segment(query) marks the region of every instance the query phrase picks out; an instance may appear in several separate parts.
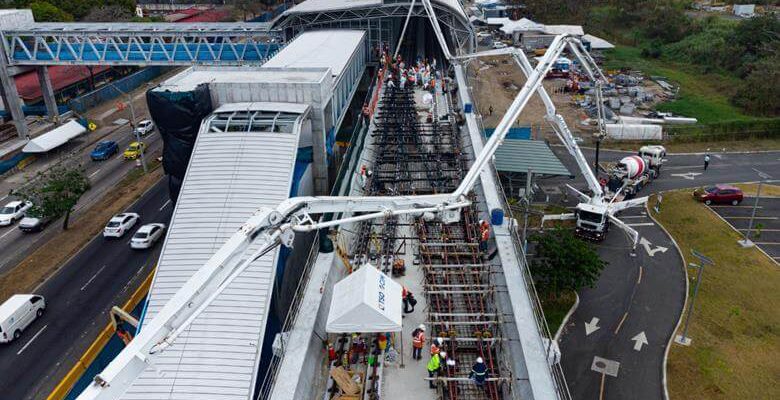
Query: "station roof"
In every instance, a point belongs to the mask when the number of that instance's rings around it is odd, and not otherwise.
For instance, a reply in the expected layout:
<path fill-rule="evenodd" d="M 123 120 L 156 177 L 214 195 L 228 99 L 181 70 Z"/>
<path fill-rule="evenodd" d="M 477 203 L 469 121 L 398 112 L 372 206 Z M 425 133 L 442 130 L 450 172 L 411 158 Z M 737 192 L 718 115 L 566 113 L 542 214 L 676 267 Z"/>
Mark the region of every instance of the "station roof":
<path fill-rule="evenodd" d="M 250 124 L 241 129 L 239 118 L 230 119 L 230 124 L 238 129 L 212 130 L 212 123 L 220 123 L 240 112 L 243 117 L 255 112 L 279 113 L 284 105 L 287 114 L 308 110 L 308 106 L 272 103 L 241 103 L 222 106 L 204 120 L 198 135 L 172 218 L 149 295 L 144 321 L 152 319 L 173 296 L 247 220 L 260 207 L 275 207 L 289 197 L 301 129 L 284 132 L 269 131 L 258 125 Z M 246 400 L 252 398 L 273 289 L 279 249 L 275 249 L 256 260 L 238 277 L 197 317 L 186 331 L 155 361 L 155 368 L 147 368 L 121 398 L 125 400 L 156 399 L 195 399 Z M 298 113 L 296 123 L 299 127 L 304 114 Z M 258 248 L 258 243 L 248 248 L 249 255 Z"/>
<path fill-rule="evenodd" d="M 545 142 L 541 141 L 521 139 L 506 139 L 502 145 L 496 150 L 495 159 L 495 163 L 496 169 L 500 172 L 527 173 L 529 169 L 535 174 L 539 175 L 558 176 L 573 176 L 555 155 Z"/>
<path fill-rule="evenodd" d="M 72 120 L 64 124 L 29 141 L 22 150 L 24 153 L 45 153 L 59 146 L 80 135 L 86 131 L 86 128 L 74 120 Z"/>
<path fill-rule="evenodd" d="M 297 14 L 334 11 L 359 8 L 375 7 L 383 5 L 383 0 L 306 0 L 285 12 L 285 14 Z M 458 0 L 433 0 L 433 2 L 445 5 L 460 16 L 465 19 L 466 15 Z M 421 2 L 417 1 L 416 5 L 421 6 Z M 393 1 L 393 3 L 401 3 L 398 1 Z"/>
<path fill-rule="evenodd" d="M 186 70 L 165 81 L 154 90 L 162 91 L 169 90 L 174 92 L 194 90 L 201 83 L 232 83 L 237 82 L 252 83 L 261 82 L 284 83 L 304 83 L 321 82 L 323 78 L 328 76 L 326 68 L 289 69 L 248 67 L 232 67 L 196 66 Z"/>
<path fill-rule="evenodd" d="M 338 29 L 340 30 L 320 30 L 305 32 L 297 37 L 263 65 L 261 68 L 330 68 L 334 76 L 339 76 L 351 59 L 352 55 L 361 44 L 364 35 L 364 31 Z"/>

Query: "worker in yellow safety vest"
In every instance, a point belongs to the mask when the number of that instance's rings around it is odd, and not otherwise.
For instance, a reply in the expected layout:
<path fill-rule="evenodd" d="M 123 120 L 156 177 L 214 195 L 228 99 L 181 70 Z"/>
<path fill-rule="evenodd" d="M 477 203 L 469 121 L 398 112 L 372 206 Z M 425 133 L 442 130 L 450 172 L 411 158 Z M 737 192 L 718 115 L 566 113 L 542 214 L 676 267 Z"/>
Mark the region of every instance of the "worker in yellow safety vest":
<path fill-rule="evenodd" d="M 435 375 L 440 371 L 441 365 L 441 360 L 446 357 L 446 352 L 442 352 L 432 355 L 432 356 L 427 365 L 427 369 L 429 378 L 434 378 Z M 431 379 L 429 381 L 429 388 L 435 388 L 434 381 Z"/>

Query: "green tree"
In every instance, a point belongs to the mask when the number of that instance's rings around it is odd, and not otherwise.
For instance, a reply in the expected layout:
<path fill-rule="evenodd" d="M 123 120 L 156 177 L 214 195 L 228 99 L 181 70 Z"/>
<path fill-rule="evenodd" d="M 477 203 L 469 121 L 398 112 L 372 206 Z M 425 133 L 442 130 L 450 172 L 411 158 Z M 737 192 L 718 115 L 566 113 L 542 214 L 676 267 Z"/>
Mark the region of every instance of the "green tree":
<path fill-rule="evenodd" d="M 565 291 L 577 291 L 585 287 L 593 287 L 607 263 L 600 258 L 592 245 L 581 240 L 574 235 L 570 228 L 557 227 L 542 234 L 534 235 L 531 239 L 535 244 L 535 256 L 531 263 L 531 272 L 541 291 L 553 298 Z"/>
<path fill-rule="evenodd" d="M 733 99 L 734 103 L 752 113 L 757 115 L 774 116 L 780 115 L 780 96 L 777 95 L 780 90 L 780 58 L 780 45 L 777 53 L 770 57 L 766 57 L 753 64 L 752 70 L 742 83 Z"/>
<path fill-rule="evenodd" d="M 46 1 L 37 1 L 30 4 L 29 6 L 32 11 L 35 21 L 42 22 L 66 22 L 73 21 L 73 16 L 54 5 Z"/>
<path fill-rule="evenodd" d="M 67 230 L 70 215 L 81 196 L 90 188 L 90 183 L 83 170 L 80 166 L 76 168 L 70 167 L 54 167 L 44 173 L 39 173 L 36 180 L 28 186 L 16 192 L 25 200 L 31 201 L 33 206 L 29 213 L 41 217 L 58 218 L 64 216 L 63 229 Z"/>

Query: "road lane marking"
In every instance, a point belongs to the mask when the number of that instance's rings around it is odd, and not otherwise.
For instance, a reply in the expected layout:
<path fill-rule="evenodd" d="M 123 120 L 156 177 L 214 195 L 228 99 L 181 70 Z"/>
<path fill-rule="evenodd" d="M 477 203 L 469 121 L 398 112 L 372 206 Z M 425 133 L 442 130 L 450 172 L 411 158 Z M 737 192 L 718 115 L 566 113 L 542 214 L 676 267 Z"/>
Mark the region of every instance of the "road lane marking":
<path fill-rule="evenodd" d="M 83 291 L 84 291 L 87 286 L 98 276 L 98 274 L 102 272 L 102 271 L 106 266 L 107 265 L 103 265 L 85 284 L 86 285 L 82 286 L 80 290 Z"/>
<path fill-rule="evenodd" d="M 4 200 L 9 196 L 7 195 L 3 196 L 1 199 L 0 197 L 0 202 Z"/>
<path fill-rule="evenodd" d="M 755 206 L 743 205 L 734 206 L 732 205 L 711 205 L 708 207 L 715 208 L 749 208 L 751 209 Z M 765 208 L 762 206 L 761 206 L 754 207 L 760 209 Z"/>
<path fill-rule="evenodd" d="M 15 232 L 15 230 L 11 228 L 8 232 L 7 232 L 1 236 L 0 235 L 0 239 L 2 239 L 8 235 L 14 232 Z"/>
<path fill-rule="evenodd" d="M 602 400 L 603 400 L 604 396 L 605 380 L 606 373 L 602 372 L 601 380 L 600 385 L 600 390 L 599 399 Z"/>
<path fill-rule="evenodd" d="M 161 211 L 167 207 L 171 202 L 171 201 L 169 198 L 159 209 L 159 211 Z"/>
<path fill-rule="evenodd" d="M 780 232 L 780 229 L 769 229 L 763 228 L 759 230 L 762 232 Z M 742 231 L 746 231 L 749 229 L 745 228 L 741 228 L 736 230 Z M 755 228 L 751 229 L 754 231 L 757 229 Z"/>
<path fill-rule="evenodd" d="M 759 245 L 780 245 L 780 242 L 754 242 L 754 244 Z"/>
<path fill-rule="evenodd" d="M 776 220 L 779 218 L 777 217 L 763 217 L 755 216 L 757 217 L 753 217 L 753 219 L 758 220 Z M 751 217 L 738 217 L 722 216 L 723 218 L 728 219 L 751 219 Z"/>
<path fill-rule="evenodd" d="M 616 328 L 614 332 L 615 336 L 617 334 L 622 326 L 628 315 L 628 312 L 625 312 L 621 320 Z"/>
<path fill-rule="evenodd" d="M 92 178 L 93 177 L 101 171 L 100 167 L 99 169 L 98 169 L 88 176 L 88 178 Z"/>
<path fill-rule="evenodd" d="M 633 227 L 636 226 L 652 226 L 656 225 L 652 222 L 648 222 L 646 223 L 640 223 L 627 224 L 625 225 Z"/>
<path fill-rule="evenodd" d="M 638 218 L 647 218 L 647 215 L 630 215 L 628 216 L 622 216 L 619 218 L 623 219 Z"/>
<path fill-rule="evenodd" d="M 639 273 L 637 281 L 637 285 L 639 285 L 641 282 L 641 280 L 643 272 L 643 268 L 641 265 L 639 268 Z"/>
<path fill-rule="evenodd" d="M 46 325 L 40 329 L 17 353 L 17 355 L 19 355 L 26 350 L 33 341 L 36 340 L 39 335 L 46 329 L 48 325 Z"/>

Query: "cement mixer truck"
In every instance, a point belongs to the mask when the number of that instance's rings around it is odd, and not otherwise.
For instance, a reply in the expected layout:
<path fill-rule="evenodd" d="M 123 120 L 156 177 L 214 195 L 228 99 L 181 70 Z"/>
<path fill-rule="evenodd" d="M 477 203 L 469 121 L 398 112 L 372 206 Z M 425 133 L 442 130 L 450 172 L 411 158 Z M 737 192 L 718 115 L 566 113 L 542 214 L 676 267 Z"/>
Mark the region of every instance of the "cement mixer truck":
<path fill-rule="evenodd" d="M 625 199 L 633 198 L 639 191 L 659 176 L 666 152 L 665 147 L 658 145 L 642 146 L 637 154 L 625 157 L 615 164 L 608 166 L 604 169 L 607 173 L 607 178 L 601 182 L 605 187 L 605 191 L 609 194 Z"/>

